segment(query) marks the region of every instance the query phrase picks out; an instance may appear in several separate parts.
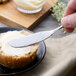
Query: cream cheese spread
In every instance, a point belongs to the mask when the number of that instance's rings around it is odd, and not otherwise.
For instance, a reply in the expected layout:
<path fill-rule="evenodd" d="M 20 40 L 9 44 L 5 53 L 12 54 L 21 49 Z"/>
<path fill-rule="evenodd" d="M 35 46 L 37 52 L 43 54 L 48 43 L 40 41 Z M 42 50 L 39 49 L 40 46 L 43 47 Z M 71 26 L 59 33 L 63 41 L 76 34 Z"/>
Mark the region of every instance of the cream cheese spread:
<path fill-rule="evenodd" d="M 3 54 L 14 56 L 24 56 L 31 52 L 32 52 L 38 47 L 35 47 L 35 45 L 30 46 L 26 47 L 19 48 L 15 48 L 11 46 L 10 46 L 8 42 L 13 39 L 18 38 L 25 36 L 26 35 L 22 34 L 18 31 L 11 31 L 7 32 L 1 35 L 3 36 L 0 38 L 0 41 L 1 51 L 3 51 Z"/>
<path fill-rule="evenodd" d="M 14 0 L 18 7 L 19 7 L 26 10 L 35 10 L 41 8 L 45 2 L 45 0 Z"/>

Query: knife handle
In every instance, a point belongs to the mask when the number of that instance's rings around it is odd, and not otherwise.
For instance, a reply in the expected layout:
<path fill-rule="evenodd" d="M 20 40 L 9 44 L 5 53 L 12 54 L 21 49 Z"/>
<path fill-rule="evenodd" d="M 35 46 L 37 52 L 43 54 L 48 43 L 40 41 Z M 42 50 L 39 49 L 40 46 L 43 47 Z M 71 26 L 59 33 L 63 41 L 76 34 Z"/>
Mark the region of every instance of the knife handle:
<path fill-rule="evenodd" d="M 63 28 L 62 24 L 61 26 L 60 26 L 55 29 L 50 31 L 51 35 L 58 31 L 59 30 Z M 52 32 L 52 33 L 51 34 L 51 32 Z"/>

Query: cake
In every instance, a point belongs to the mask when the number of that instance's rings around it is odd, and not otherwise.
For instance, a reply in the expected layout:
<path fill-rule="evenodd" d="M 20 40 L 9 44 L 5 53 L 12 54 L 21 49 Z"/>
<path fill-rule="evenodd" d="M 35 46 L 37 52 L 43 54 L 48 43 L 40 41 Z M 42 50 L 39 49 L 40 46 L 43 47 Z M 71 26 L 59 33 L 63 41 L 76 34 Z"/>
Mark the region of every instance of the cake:
<path fill-rule="evenodd" d="M 37 50 L 38 50 L 39 44 L 38 43 L 36 44 L 25 47 L 19 48 L 15 48 L 10 45 L 9 44 L 8 42 L 13 39 L 22 37 L 26 35 L 30 35 L 30 33 L 26 31 L 22 30 L 23 31 L 10 31 L 3 33 L 0 34 L 0 64 L 8 68 L 14 69 L 18 68 L 22 68 L 27 66 L 31 63 L 33 63 L 31 62 L 35 59 Z"/>

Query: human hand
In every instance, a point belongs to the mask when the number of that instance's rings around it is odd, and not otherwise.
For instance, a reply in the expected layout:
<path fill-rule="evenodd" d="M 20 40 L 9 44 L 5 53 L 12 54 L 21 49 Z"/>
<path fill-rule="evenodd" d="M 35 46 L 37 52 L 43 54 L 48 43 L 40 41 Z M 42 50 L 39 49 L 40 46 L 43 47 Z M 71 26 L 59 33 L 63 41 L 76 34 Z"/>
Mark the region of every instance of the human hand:
<path fill-rule="evenodd" d="M 62 18 L 61 22 L 64 27 L 68 33 L 74 32 L 73 31 L 75 27 L 76 29 L 76 0 L 70 0 L 70 1 L 66 9 L 64 16 L 64 18 Z"/>

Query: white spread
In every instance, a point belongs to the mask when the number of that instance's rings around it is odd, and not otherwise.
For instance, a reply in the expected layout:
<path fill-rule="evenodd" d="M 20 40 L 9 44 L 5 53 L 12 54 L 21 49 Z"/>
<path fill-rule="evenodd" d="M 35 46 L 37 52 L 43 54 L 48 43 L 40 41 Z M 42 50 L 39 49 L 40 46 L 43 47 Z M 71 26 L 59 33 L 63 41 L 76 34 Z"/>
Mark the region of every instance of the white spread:
<path fill-rule="evenodd" d="M 18 7 L 19 7 L 26 10 L 35 10 L 42 7 L 42 6 L 45 2 L 45 0 L 14 0 Z"/>
<path fill-rule="evenodd" d="M 8 42 L 9 41 L 12 39 L 13 39 L 25 36 L 26 35 L 24 35 L 21 33 L 17 31 L 12 31 L 14 32 L 9 31 L 9 32 L 3 34 L 1 38 L 0 37 L 1 50 L 1 52 L 2 50 L 4 54 L 13 56 L 17 55 L 15 56 L 23 56 L 29 53 L 29 52 L 33 52 L 37 47 L 33 46 L 34 45 L 31 46 L 19 48 L 15 48 L 10 46 Z"/>

